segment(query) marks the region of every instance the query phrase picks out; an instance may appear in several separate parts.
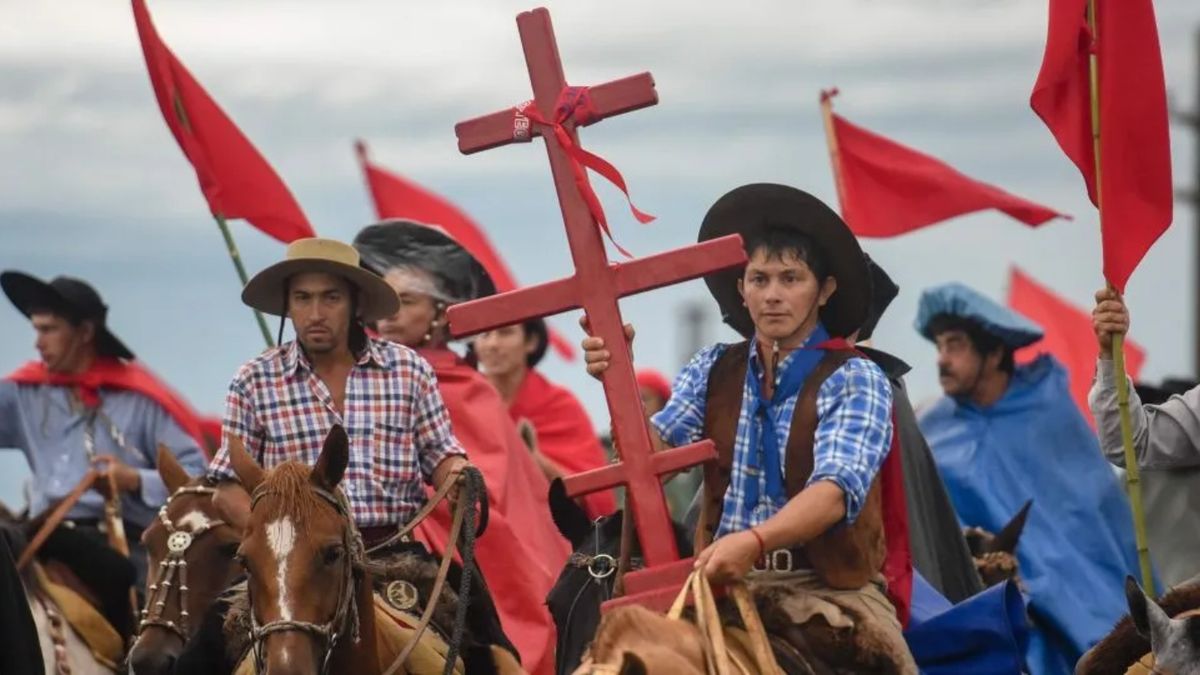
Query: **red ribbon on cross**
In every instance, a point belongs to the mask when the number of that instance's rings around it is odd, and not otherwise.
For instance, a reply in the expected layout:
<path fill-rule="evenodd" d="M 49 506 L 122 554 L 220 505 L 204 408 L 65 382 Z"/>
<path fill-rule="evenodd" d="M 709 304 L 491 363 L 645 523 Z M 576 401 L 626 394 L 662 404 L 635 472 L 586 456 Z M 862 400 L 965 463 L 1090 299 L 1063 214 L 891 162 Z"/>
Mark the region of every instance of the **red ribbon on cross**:
<path fill-rule="evenodd" d="M 589 94 L 589 88 L 567 86 L 560 94 L 555 106 L 554 121 L 548 121 L 531 101 L 527 101 L 513 108 L 513 139 L 524 143 L 532 140 L 530 126 L 532 122 L 551 128 L 559 144 L 571 159 L 575 182 L 599 227 L 620 253 L 628 258 L 634 257 L 616 242 L 611 233 L 606 216 L 598 198 L 587 178 L 586 170 L 591 169 L 619 188 L 625 196 L 634 217 L 643 225 L 652 221 L 656 218 L 639 210 L 633 203 L 623 176 L 610 162 L 578 146 L 562 124 L 569 120 L 584 126 L 595 119 L 596 113 Z"/>

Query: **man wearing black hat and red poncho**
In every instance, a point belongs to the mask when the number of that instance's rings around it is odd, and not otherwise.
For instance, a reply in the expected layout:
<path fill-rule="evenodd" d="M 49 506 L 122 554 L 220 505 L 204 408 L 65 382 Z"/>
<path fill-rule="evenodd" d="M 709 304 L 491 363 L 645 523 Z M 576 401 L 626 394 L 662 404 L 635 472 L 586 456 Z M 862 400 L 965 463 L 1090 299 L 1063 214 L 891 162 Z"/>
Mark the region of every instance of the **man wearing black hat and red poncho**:
<path fill-rule="evenodd" d="M 60 276 L 47 283 L 18 271 L 0 273 L 0 286 L 14 306 L 33 323 L 40 360 L 26 364 L 0 381 L 0 447 L 22 450 L 32 470 L 31 513 L 38 516 L 67 496 L 92 467 L 106 474 L 70 511 L 65 522 L 43 547 L 38 555 L 63 562 L 100 597 L 102 611 L 119 633 L 127 637 L 132 628 L 128 589 L 137 580 L 145 580 L 145 553 L 140 544 L 140 532 L 154 518 L 168 495 L 154 465 L 158 445 L 165 445 L 188 471 L 199 475 L 205 466 L 198 419 L 185 402 L 134 361 L 134 353 L 108 329 L 107 308 L 96 291 L 84 281 Z M 131 554 L 127 561 L 107 545 L 105 496 L 110 474 L 120 496 L 120 509 Z"/>
<path fill-rule="evenodd" d="M 717 446 L 718 460 L 705 466 L 703 501 L 697 537 L 697 566 L 716 584 L 745 578 L 775 633 L 803 636 L 804 648 L 838 668 L 916 674 L 916 667 L 901 634 L 911 586 L 911 567 L 899 453 L 893 453 L 892 389 L 884 372 L 847 342 L 866 320 L 872 286 L 863 251 L 840 217 L 819 200 L 797 189 L 775 184 L 752 184 L 735 189 L 713 204 L 699 230 L 701 242 L 734 233 L 742 235 L 749 260 L 745 268 L 711 275 L 705 279 L 727 322 L 745 338 L 744 343 L 703 348 L 676 379 L 667 405 L 651 421 L 664 444 L 678 447 L 709 437 Z M 600 338 L 583 342 L 590 374 L 600 374 L 608 367 L 608 355 Z"/>

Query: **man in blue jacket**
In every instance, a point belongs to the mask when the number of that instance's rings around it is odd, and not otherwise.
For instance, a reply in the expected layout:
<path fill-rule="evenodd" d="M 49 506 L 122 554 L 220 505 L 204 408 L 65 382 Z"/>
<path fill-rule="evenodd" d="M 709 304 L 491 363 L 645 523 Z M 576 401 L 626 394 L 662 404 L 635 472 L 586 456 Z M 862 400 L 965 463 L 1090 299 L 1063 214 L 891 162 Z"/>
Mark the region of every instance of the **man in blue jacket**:
<path fill-rule="evenodd" d="M 1072 673 L 1079 656 L 1108 632 L 1127 610 L 1123 592 L 1123 578 L 1139 570 L 1128 502 L 1101 453 L 1096 437 L 1070 397 L 1065 367 L 1046 354 L 1025 365 L 1015 366 L 1014 351 L 1041 340 L 1043 331 L 1027 319 L 960 284 L 947 284 L 923 292 L 915 328 L 936 345 L 939 382 L 945 394 L 921 415 L 920 422 L 961 523 L 996 532 L 1030 499 L 1034 501 L 1017 552 L 1034 626 L 1026 659 L 1033 675 Z"/>

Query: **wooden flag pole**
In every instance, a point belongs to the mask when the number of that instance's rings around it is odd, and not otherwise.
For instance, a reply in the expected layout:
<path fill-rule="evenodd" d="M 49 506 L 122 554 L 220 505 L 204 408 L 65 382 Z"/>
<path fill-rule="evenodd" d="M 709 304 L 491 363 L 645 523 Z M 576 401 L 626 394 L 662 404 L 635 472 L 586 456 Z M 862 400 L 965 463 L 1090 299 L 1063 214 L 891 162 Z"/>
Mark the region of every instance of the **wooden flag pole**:
<path fill-rule="evenodd" d="M 228 252 L 243 287 L 247 284 L 249 280 L 228 224 L 223 215 L 219 213 L 213 213 L 214 218 L 224 238 Z M 254 314 L 268 348 L 276 346 L 265 319 L 261 312 L 255 309 Z"/>
<path fill-rule="evenodd" d="M 846 199 L 845 188 L 842 175 L 839 147 L 833 120 L 832 107 L 832 98 L 838 94 L 838 90 L 834 88 L 829 90 L 822 90 L 820 97 L 820 104 L 824 125 L 832 172 L 834 179 L 839 205 L 839 211 L 845 218 Z"/>
<path fill-rule="evenodd" d="M 1129 383 L 1126 374 L 1123 335 L 1112 335 L 1112 357 L 1116 382 L 1119 417 L 1126 468 L 1125 484 L 1130 498 L 1135 531 L 1135 536 L 1143 589 L 1152 597 L 1158 595 L 1155 588 L 1147 538 L 1139 467 L 1133 442 L 1132 426 L 1129 402 Z M 1097 202 L 1098 210 L 1102 211 L 1101 188 L 1101 163 L 1099 83 L 1098 59 L 1096 50 L 1092 48 L 1089 58 L 1091 115 Z M 1088 0 L 1088 23 L 1093 43 L 1097 41 L 1096 0 Z"/>

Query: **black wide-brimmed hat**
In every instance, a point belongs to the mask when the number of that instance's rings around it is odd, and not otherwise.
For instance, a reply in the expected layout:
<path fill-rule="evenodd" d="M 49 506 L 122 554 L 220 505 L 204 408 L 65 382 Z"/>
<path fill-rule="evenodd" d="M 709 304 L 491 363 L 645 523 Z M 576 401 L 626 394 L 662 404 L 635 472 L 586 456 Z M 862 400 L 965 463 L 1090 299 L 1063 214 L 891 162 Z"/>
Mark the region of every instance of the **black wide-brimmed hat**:
<path fill-rule="evenodd" d="M 708 211 L 701 226 L 698 240 L 702 242 L 732 234 L 740 234 L 745 241 L 764 229 L 783 227 L 792 229 L 811 238 L 829 267 L 829 272 L 837 281 L 837 288 L 820 312 L 821 321 L 831 336 L 847 337 L 862 325 L 867 315 L 871 300 L 871 279 L 863 252 L 856 238 L 841 218 L 819 199 L 799 189 L 779 184 L 757 183 L 739 187 L 721 197 Z M 736 285 L 743 271 L 736 268 L 706 276 L 705 281 L 721 310 L 725 323 L 745 337 L 753 335 L 755 327 Z"/>
<path fill-rule="evenodd" d="M 866 318 L 858 330 L 858 341 L 870 340 L 880 319 L 890 304 L 898 295 L 900 289 L 881 266 L 868 255 L 866 255 L 867 262 L 871 279 L 871 302 Z"/>
<path fill-rule="evenodd" d="M 48 283 L 30 275 L 16 271 L 6 271 L 0 274 L 0 286 L 14 306 L 28 318 L 36 310 L 47 310 L 62 313 L 74 319 L 93 321 L 96 329 L 95 346 L 98 355 L 130 360 L 135 358 L 133 352 L 107 328 L 106 322 L 108 309 L 95 289 L 87 283 L 75 278 L 60 276 L 55 278 Z"/>
<path fill-rule="evenodd" d="M 355 237 L 352 244 L 361 257 L 363 266 L 382 276 L 394 267 L 408 267 L 421 270 L 429 274 L 438 288 L 446 297 L 440 299 L 450 303 L 463 302 L 496 294 L 494 281 L 479 260 L 466 248 L 438 226 L 402 219 L 389 219 L 363 228 Z"/>

